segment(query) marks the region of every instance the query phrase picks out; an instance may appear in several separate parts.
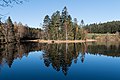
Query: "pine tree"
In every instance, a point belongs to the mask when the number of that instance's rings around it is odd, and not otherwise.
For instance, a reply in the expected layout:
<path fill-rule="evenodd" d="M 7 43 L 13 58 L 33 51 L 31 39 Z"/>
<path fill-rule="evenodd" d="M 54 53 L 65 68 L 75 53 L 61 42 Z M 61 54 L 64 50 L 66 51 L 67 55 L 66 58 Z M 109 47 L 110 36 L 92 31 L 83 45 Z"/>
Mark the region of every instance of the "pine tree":
<path fill-rule="evenodd" d="M 66 39 L 67 41 L 68 37 L 68 17 L 69 15 L 68 14 L 67 7 L 65 6 L 62 11 L 62 16 L 61 14 L 62 22 L 62 29 L 64 33 L 65 31 L 65 35 L 63 32 L 63 40 L 64 39 Z M 65 37 L 66 35 L 66 38 L 64 38 Z"/>
<path fill-rule="evenodd" d="M 44 35 L 46 35 L 45 38 L 46 39 L 50 39 L 50 21 L 51 21 L 48 15 L 46 15 L 44 19 L 43 25 L 44 23 L 43 27 L 44 25 L 44 29 L 46 34 Z"/>
<path fill-rule="evenodd" d="M 15 42 L 15 37 L 14 26 L 10 17 L 9 16 L 7 20 L 7 24 L 8 28 L 7 26 L 8 30 L 8 38 L 7 36 L 8 42 Z"/>
<path fill-rule="evenodd" d="M 55 25 L 56 37 L 56 39 L 59 39 L 60 27 L 60 13 L 61 12 L 57 11 L 56 12 L 55 19 L 56 17 Z"/>
<path fill-rule="evenodd" d="M 68 24 L 68 28 L 67 26 L 68 32 L 67 30 L 68 35 L 68 39 L 72 39 L 72 35 L 73 33 L 72 32 L 73 24 L 71 15 L 68 15 L 68 20 L 67 18 Z"/>
<path fill-rule="evenodd" d="M 78 36 L 77 37 L 78 33 L 78 29 L 77 18 L 74 18 L 74 24 L 73 28 L 74 40 L 76 40 Z"/>

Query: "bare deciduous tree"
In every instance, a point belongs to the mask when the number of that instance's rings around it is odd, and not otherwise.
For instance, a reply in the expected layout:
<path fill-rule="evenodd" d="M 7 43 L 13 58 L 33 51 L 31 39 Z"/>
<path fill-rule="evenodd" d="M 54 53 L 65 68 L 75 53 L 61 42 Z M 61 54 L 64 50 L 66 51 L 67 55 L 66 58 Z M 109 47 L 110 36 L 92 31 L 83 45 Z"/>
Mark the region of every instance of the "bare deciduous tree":
<path fill-rule="evenodd" d="M 28 1 L 26 0 L 0 0 L 0 6 L 2 7 L 6 7 L 11 6 L 11 7 L 15 4 L 21 4 L 25 1 Z"/>

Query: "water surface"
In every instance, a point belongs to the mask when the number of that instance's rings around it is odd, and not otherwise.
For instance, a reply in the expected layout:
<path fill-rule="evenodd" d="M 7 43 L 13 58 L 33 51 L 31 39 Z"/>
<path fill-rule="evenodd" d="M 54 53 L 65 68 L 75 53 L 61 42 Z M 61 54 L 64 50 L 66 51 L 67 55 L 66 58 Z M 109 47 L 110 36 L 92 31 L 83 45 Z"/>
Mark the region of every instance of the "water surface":
<path fill-rule="evenodd" d="M 28 43 L 26 44 L 14 44 L 0 45 L 0 80 L 120 80 L 120 45 L 118 44 L 114 44 L 104 43 L 100 44 L 96 43 L 88 43 L 76 44 L 78 43 L 70 44 L 44 44 L 32 43 Z"/>

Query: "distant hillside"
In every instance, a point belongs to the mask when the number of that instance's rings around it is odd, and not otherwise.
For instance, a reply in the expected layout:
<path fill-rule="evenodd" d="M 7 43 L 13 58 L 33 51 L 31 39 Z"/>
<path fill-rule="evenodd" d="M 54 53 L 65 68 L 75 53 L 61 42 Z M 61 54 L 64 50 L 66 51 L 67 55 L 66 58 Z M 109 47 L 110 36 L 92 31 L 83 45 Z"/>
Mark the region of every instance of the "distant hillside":
<path fill-rule="evenodd" d="M 111 22 L 102 23 L 96 24 L 96 23 L 84 26 L 83 28 L 86 30 L 88 30 L 88 32 L 93 33 L 109 33 L 107 32 L 112 33 L 120 32 L 120 21 L 113 21 Z"/>

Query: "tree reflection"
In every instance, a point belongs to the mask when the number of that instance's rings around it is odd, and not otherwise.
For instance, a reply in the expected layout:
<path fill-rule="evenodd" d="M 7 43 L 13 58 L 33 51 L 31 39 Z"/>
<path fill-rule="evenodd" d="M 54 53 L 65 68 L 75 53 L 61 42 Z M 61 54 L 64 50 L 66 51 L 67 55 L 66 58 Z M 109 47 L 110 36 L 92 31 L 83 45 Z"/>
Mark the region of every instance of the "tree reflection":
<path fill-rule="evenodd" d="M 84 43 L 80 46 L 82 46 L 81 49 L 82 49 L 81 52 L 81 56 L 80 56 L 82 64 L 84 62 L 85 54 L 86 52 L 87 54 L 87 49 L 88 51 L 87 46 L 88 48 L 87 43 Z"/>
<path fill-rule="evenodd" d="M 87 54 L 100 55 L 116 57 L 120 57 L 120 46 L 118 43 L 117 45 L 107 44 L 85 43 L 81 43 L 77 44 L 79 43 L 67 44 L 68 43 L 64 44 L 47 44 L 31 43 L 17 44 L 13 44 L 12 43 L 8 44 L 0 45 L 0 68 L 6 64 L 11 68 L 12 67 L 12 63 L 13 63 L 15 59 L 20 58 L 21 60 L 23 56 L 26 56 L 26 58 L 29 54 L 29 52 L 34 51 L 42 51 L 44 52 L 43 56 L 43 60 L 46 67 L 48 67 L 52 66 L 54 70 L 58 71 L 62 71 L 64 75 L 67 75 L 67 73 L 72 64 L 73 63 L 77 64 L 79 59 L 81 60 L 81 63 L 84 63 L 85 59 L 85 55 Z"/>
<path fill-rule="evenodd" d="M 46 45 L 47 47 L 45 50 L 45 54 L 43 54 L 44 62 L 46 67 L 49 67 L 50 65 L 51 64 L 53 68 L 57 71 L 60 71 L 61 68 L 65 76 L 66 74 L 67 76 L 67 71 L 68 71 L 70 66 L 71 66 L 73 60 L 75 64 L 76 62 L 77 64 L 78 57 L 80 53 L 81 55 L 81 59 L 82 63 L 84 60 L 84 56 L 86 51 L 86 47 L 82 44 L 75 44 L 77 43 L 71 44 L 66 44 L 68 43 L 64 44 L 50 44 Z M 81 49 L 81 47 L 83 51 L 82 52 L 80 51 Z M 83 45 L 84 48 L 82 48 Z"/>
<path fill-rule="evenodd" d="M 101 43 L 103 44 L 92 44 L 88 45 L 88 50 L 89 54 L 100 55 L 110 56 L 115 57 L 120 57 L 120 44 L 119 43 L 117 44 L 109 44 L 111 43 L 107 44 L 109 43 L 105 44 Z"/>
<path fill-rule="evenodd" d="M 10 44 L 6 44 L 0 45 L 0 65 L 5 64 L 6 64 L 10 67 L 8 68 L 11 68 L 12 64 L 15 59 L 20 58 L 20 59 L 24 56 L 28 56 L 29 52 L 32 51 L 41 50 L 41 47 L 37 44 L 30 43 L 28 44 L 20 44 L 8 43 Z"/>
<path fill-rule="evenodd" d="M 49 44 L 45 45 L 48 47 L 43 49 L 45 50 L 45 53 L 43 55 L 45 66 L 48 67 L 49 67 L 51 64 L 53 68 L 57 71 L 63 70 L 61 71 L 65 74 L 63 75 L 67 75 L 67 73 L 72 63 L 72 62 L 77 63 L 78 59 L 79 58 L 80 58 L 82 63 L 83 63 L 85 58 L 85 54 L 91 54 L 95 55 L 97 54 L 101 55 L 110 56 L 115 57 L 113 56 L 119 57 L 120 55 L 120 46 L 116 45 L 118 46 L 114 45 L 98 45 L 94 43 L 93 44 L 85 43 L 79 44 L 76 43 L 72 44 Z"/>

